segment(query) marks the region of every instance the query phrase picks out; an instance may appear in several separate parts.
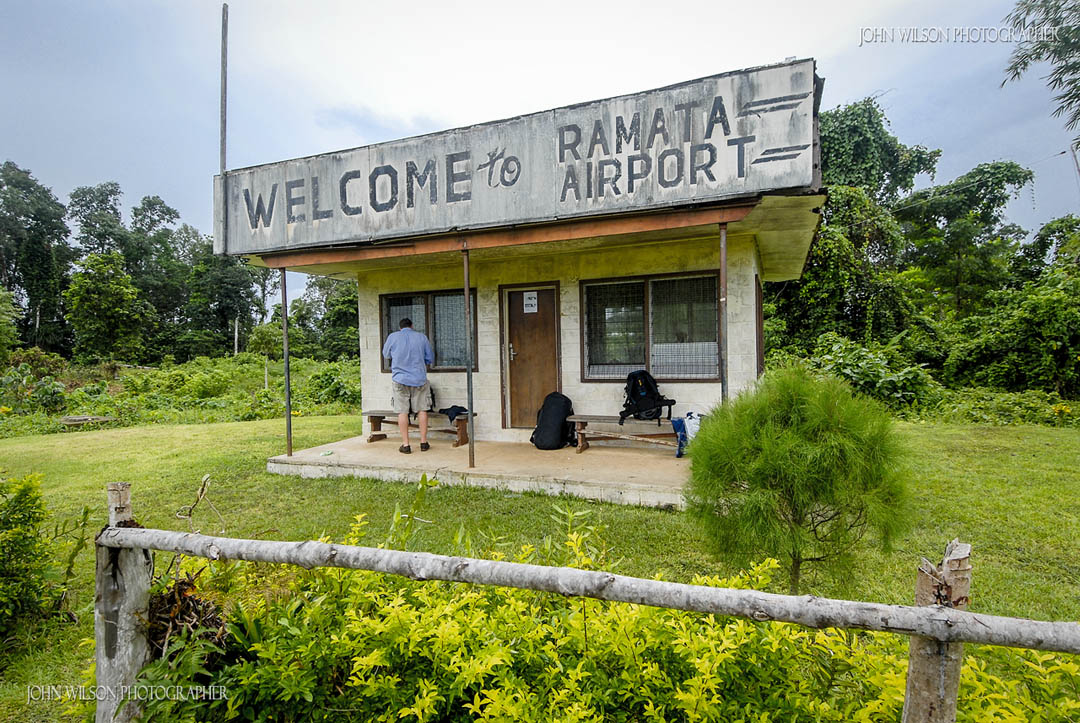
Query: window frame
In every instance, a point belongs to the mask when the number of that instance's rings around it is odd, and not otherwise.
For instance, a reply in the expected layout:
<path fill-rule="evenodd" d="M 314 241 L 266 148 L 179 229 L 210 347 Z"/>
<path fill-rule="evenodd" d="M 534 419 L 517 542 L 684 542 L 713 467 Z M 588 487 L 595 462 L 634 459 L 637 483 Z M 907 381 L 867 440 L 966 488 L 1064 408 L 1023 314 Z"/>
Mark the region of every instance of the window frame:
<path fill-rule="evenodd" d="M 405 291 L 379 294 L 379 323 L 380 337 L 378 349 L 380 360 L 380 373 L 391 374 L 390 362 L 382 354 L 382 349 L 391 330 L 386 329 L 386 306 L 387 300 L 398 297 L 414 297 L 419 296 L 424 298 L 425 330 L 434 352 L 436 345 L 436 340 L 433 335 L 435 329 L 433 296 L 455 295 L 464 296 L 462 288 L 455 289 L 441 289 L 418 291 Z M 479 372 L 478 359 L 478 300 L 476 287 L 470 287 L 470 295 L 476 313 L 471 314 L 473 353 L 473 372 Z M 467 371 L 467 366 L 438 366 L 432 365 L 426 370 L 430 373 L 462 373 Z"/>
<path fill-rule="evenodd" d="M 579 347 L 580 351 L 579 382 L 584 383 L 612 383 L 625 384 L 625 378 L 601 378 L 588 376 L 588 363 L 586 357 L 587 311 L 586 288 L 591 285 L 640 282 L 644 284 L 644 296 L 643 309 L 645 362 L 643 368 L 653 375 L 658 382 L 675 383 L 713 383 L 722 381 L 723 353 L 723 338 L 721 334 L 721 274 L 719 269 L 705 269 L 698 271 L 584 279 L 579 280 Z M 714 278 L 716 282 L 716 303 L 718 359 L 716 376 L 706 377 L 682 377 L 656 376 L 651 369 L 651 337 L 652 313 L 651 282 L 655 280 L 669 280 L 681 278 Z"/>

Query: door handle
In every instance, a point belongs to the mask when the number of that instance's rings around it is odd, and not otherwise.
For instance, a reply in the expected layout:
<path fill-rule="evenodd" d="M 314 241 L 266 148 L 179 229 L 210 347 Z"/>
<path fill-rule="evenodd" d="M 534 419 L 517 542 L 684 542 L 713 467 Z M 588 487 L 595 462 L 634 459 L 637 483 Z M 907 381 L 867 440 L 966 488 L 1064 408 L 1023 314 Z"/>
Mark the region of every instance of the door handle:
<path fill-rule="evenodd" d="M 509 361 L 513 361 L 516 355 L 512 342 L 511 344 L 510 342 L 508 351 Z"/>

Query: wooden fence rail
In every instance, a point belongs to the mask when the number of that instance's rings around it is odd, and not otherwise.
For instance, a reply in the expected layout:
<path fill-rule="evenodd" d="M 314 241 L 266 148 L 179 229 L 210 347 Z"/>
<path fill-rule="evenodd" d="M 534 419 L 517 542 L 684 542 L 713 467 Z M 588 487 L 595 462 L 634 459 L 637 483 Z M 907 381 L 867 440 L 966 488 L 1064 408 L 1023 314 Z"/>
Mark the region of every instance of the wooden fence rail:
<path fill-rule="evenodd" d="M 753 619 L 793 623 L 812 628 L 847 628 L 903 634 L 925 643 L 913 645 L 909 666 L 909 686 L 903 721 L 955 721 L 956 687 L 964 642 L 1080 654 L 1080 623 L 1046 622 L 974 613 L 959 609 L 967 603 L 970 546 L 951 542 L 940 569 L 923 559 L 918 586 L 917 602 L 929 600 L 945 604 L 903 606 L 700 586 L 630 577 L 605 572 L 305 541 L 295 542 L 238 539 L 125 526 L 113 513 L 117 508 L 130 512 L 130 503 L 110 485 L 110 525 L 98 535 L 96 630 L 99 685 L 131 684 L 146 656 L 146 642 L 124 617 L 140 606 L 145 611 L 150 575 L 147 568 L 148 549 L 208 558 L 291 564 L 309 568 L 324 566 L 374 571 L 412 578 L 508 587 Z M 103 717 L 100 703 L 98 720 L 123 720 L 128 706 L 114 719 L 112 709 Z M 120 651 L 118 639 L 129 647 Z"/>

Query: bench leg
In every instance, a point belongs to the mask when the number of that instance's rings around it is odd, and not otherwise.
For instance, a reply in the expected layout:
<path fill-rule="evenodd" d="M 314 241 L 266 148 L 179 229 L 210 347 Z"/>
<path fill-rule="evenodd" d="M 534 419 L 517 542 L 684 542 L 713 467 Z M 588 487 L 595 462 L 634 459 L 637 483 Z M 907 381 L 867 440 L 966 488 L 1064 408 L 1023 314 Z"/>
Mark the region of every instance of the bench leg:
<path fill-rule="evenodd" d="M 369 419 L 371 433 L 367 439 L 367 442 L 370 443 L 387 438 L 387 434 L 381 433 L 381 425 L 384 419 L 382 416 L 371 416 Z"/>
<path fill-rule="evenodd" d="M 577 437 L 577 446 L 576 453 L 580 454 L 586 450 L 589 446 L 586 432 L 587 422 L 575 422 Z"/>
<path fill-rule="evenodd" d="M 456 439 L 452 445 L 454 448 L 465 445 L 469 443 L 468 430 L 468 420 L 467 416 L 457 416 L 454 421 L 456 432 Z"/>

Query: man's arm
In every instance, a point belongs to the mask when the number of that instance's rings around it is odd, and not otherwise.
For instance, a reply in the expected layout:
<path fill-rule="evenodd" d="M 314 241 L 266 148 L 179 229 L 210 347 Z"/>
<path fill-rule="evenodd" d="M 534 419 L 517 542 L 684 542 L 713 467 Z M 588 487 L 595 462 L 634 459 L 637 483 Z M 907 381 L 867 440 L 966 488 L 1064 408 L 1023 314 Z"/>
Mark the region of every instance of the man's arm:
<path fill-rule="evenodd" d="M 424 357 L 425 363 L 429 366 L 434 363 L 434 355 L 432 347 L 430 342 L 425 335 L 424 340 Z"/>
<path fill-rule="evenodd" d="M 382 350 L 382 356 L 387 359 L 392 359 L 392 347 L 391 343 L 392 335 L 387 337 Z"/>

